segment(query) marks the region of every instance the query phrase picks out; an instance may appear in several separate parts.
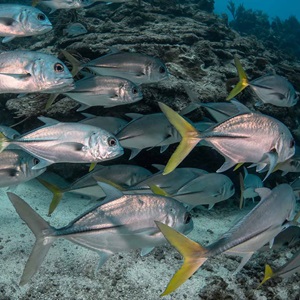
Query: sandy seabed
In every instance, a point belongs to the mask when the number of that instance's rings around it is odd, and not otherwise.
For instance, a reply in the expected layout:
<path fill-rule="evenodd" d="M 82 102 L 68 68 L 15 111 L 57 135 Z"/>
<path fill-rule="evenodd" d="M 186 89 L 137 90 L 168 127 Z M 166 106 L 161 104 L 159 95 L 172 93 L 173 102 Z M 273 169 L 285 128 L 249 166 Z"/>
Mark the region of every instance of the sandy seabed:
<path fill-rule="evenodd" d="M 141 257 L 139 251 L 134 251 L 114 254 L 100 270 L 96 271 L 99 254 L 62 239 L 57 240 L 52 247 L 37 274 L 24 287 L 18 285 L 22 272 L 35 240 L 34 236 L 26 225 L 19 217 L 6 195 L 4 188 L 0 192 L 1 199 L 0 222 L 1 226 L 0 241 L 0 300 L 35 299 L 47 299 L 83 300 L 88 299 L 115 300 L 149 300 L 160 299 L 160 295 L 163 291 L 171 277 L 181 264 L 181 256 L 169 245 L 158 247 L 147 256 Z M 273 250 L 256 253 L 238 275 L 232 275 L 239 262 L 239 258 L 224 255 L 208 260 L 196 274 L 170 296 L 164 296 L 165 300 L 201 299 L 300 299 L 299 274 L 295 274 L 290 278 L 283 280 L 279 278 L 271 280 L 258 290 L 257 286 L 263 277 L 264 266 L 267 261 L 274 267 L 280 267 L 295 252 L 297 248 Z M 63 226 L 93 205 L 90 201 L 71 194 L 65 194 L 61 203 L 52 217 L 46 217 L 52 194 L 35 180 L 31 182 L 19 185 L 14 192 L 25 200 L 43 217 L 54 227 L 59 227 Z M 254 206 L 250 203 L 243 211 L 239 211 L 234 202 L 230 200 L 216 206 L 211 210 L 201 208 L 194 212 L 194 230 L 190 233 L 189 237 L 205 245 L 214 241 L 232 225 L 241 215 L 246 213 Z"/>

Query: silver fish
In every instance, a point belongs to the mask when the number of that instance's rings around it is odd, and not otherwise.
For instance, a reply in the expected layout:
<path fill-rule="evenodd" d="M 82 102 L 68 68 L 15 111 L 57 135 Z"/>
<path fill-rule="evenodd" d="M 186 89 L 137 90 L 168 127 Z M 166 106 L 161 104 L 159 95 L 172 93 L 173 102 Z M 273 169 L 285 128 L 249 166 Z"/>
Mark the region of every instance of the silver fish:
<path fill-rule="evenodd" d="M 164 244 L 165 240 L 163 236 L 155 225 L 154 220 L 158 220 L 182 232 L 188 232 L 192 230 L 193 224 L 190 214 L 186 212 L 184 206 L 172 198 L 154 195 L 124 195 L 119 191 L 106 184 L 100 184 L 108 198 L 103 204 L 98 205 L 79 216 L 68 225 L 58 229 L 52 227 L 43 219 L 24 201 L 15 194 L 8 193 L 9 198 L 20 216 L 27 224 L 36 236 L 36 241 L 31 254 L 27 262 L 21 278 L 20 285 L 26 284 L 37 271 L 43 261 L 53 242 L 58 238 L 63 238 L 93 251 L 97 251 L 100 255 L 99 267 L 103 265 L 112 254 L 119 252 L 142 248 L 142 255 L 148 254 L 155 246 Z"/>
<path fill-rule="evenodd" d="M 125 120 L 120 118 L 107 116 L 97 116 L 85 113 L 81 114 L 86 117 L 86 118 L 78 122 L 80 122 L 80 123 L 94 126 L 99 127 L 105 130 L 114 134 L 115 134 L 128 124 L 128 121 Z"/>
<path fill-rule="evenodd" d="M 61 61 L 52 55 L 38 52 L 28 51 L 23 51 L 15 50 L 17 51 L 0 52 L 0 93 L 32 93 L 34 92 L 47 93 L 66 92 L 74 88 L 72 75 L 62 61 Z"/>
<path fill-rule="evenodd" d="M 69 37 L 76 37 L 80 35 L 82 35 L 88 32 L 84 25 L 80 23 L 71 23 L 70 25 L 69 23 L 66 29 L 63 29 L 63 34 L 68 36 Z"/>
<path fill-rule="evenodd" d="M 97 165 L 94 170 L 85 175 L 74 182 L 64 187 L 59 186 L 49 181 L 48 174 L 37 179 L 53 193 L 53 197 L 49 209 L 48 214 L 51 215 L 60 202 L 64 194 L 68 192 L 83 195 L 89 198 L 98 199 L 103 198 L 103 193 L 97 182 L 97 180 L 108 183 L 112 185 L 117 186 L 119 190 L 125 190 L 152 175 L 152 173 L 146 169 L 139 166 L 131 165 L 117 165 L 105 166 Z"/>
<path fill-rule="evenodd" d="M 1 132 L 6 136 L 13 139 L 14 138 L 18 137 L 19 136 L 20 136 L 19 132 L 18 132 L 14 129 L 13 128 L 2 125 L 0 125 L 0 132 Z"/>
<path fill-rule="evenodd" d="M 267 103 L 272 104 L 276 106 L 283 107 L 289 107 L 293 106 L 297 103 L 299 98 L 294 88 L 290 82 L 285 78 L 281 76 L 274 74 L 267 74 L 249 82 L 246 74 L 242 67 L 242 66 L 237 57 L 234 58 L 236 67 L 238 71 L 240 81 L 232 90 L 226 100 L 230 100 L 248 86 L 250 86 L 257 96 L 263 103 Z"/>
<path fill-rule="evenodd" d="M 130 81 L 123 78 L 108 76 L 91 76 L 93 77 L 88 77 L 75 82 L 75 89 L 72 90 L 64 94 L 82 104 L 82 107 L 76 111 L 80 111 L 88 108 L 92 106 L 102 106 L 106 108 L 120 105 L 129 104 L 136 102 L 142 99 L 143 96 L 141 90 L 137 85 Z"/>
<path fill-rule="evenodd" d="M 279 249 L 285 247 L 286 249 L 286 247 L 290 248 L 295 246 L 300 243 L 300 227 L 298 226 L 292 225 L 287 228 L 281 232 L 275 237 L 272 249 Z M 259 250 L 263 251 L 267 251 L 270 250 L 269 244 L 267 244 Z"/>
<path fill-rule="evenodd" d="M 171 197 L 175 199 L 188 206 L 189 210 L 197 206 L 202 205 L 209 205 L 208 209 L 211 209 L 217 203 L 228 199 L 235 194 L 235 188 L 233 183 L 230 178 L 222 174 L 212 173 L 208 173 L 194 179 L 190 181 L 179 189 L 176 193 L 172 194 Z"/>
<path fill-rule="evenodd" d="M 6 43 L 10 41 L 16 37 L 23 37 L 36 35 L 43 34 L 52 30 L 52 24 L 44 13 L 38 9 L 30 6 L 21 5 L 17 4 L 0 4 L 0 35 L 5 37 L 2 41 L 2 43 Z"/>
<path fill-rule="evenodd" d="M 239 105 L 241 112 L 244 108 L 244 112 L 212 127 L 201 133 L 196 130 L 192 125 L 166 105 L 162 103 L 159 104 L 162 110 L 170 121 L 182 135 L 182 141 L 166 166 L 165 173 L 171 172 L 189 153 L 200 141 L 204 141 L 225 157 L 225 162 L 216 172 L 222 172 L 227 170 L 237 164 L 247 162 L 251 162 L 257 165 L 257 170 L 263 169 L 269 164 L 269 169 L 265 179 L 272 172 L 277 164 L 286 160 L 294 155 L 295 149 L 295 142 L 288 128 L 281 122 L 269 116 L 251 112 L 245 107 L 237 102 L 233 102 Z"/>
<path fill-rule="evenodd" d="M 254 191 L 258 188 L 259 188 L 263 187 L 263 183 L 259 176 L 253 174 L 249 174 L 246 168 L 244 166 L 244 172 L 243 187 L 241 193 L 244 201 L 245 200 L 251 198 L 253 202 L 255 200 L 253 199 L 259 195 Z"/>
<path fill-rule="evenodd" d="M 208 173 L 207 171 L 201 169 L 195 168 L 179 168 L 175 170 L 171 173 L 163 176 L 163 170 L 164 166 L 155 164 L 156 165 L 152 165 L 160 170 L 160 171 L 150 176 L 144 180 L 135 185 L 130 188 L 130 192 L 134 191 L 139 192 L 147 193 L 151 193 L 150 187 L 155 186 L 159 187 L 161 189 L 166 193 L 170 195 L 176 194 L 179 189 L 192 180 L 201 176 Z"/>
<path fill-rule="evenodd" d="M 156 222 L 158 226 L 167 239 L 173 246 L 177 248 L 184 257 L 184 263 L 180 270 L 173 277 L 162 295 L 168 294 L 175 290 L 191 276 L 209 258 L 224 253 L 230 255 L 237 255 L 243 258 L 236 272 L 240 271 L 242 267 L 246 264 L 253 254 L 256 251 L 268 242 L 272 245 L 273 240 L 277 234 L 290 225 L 286 222 L 293 219 L 296 203 L 292 188 L 287 184 L 281 184 L 274 188 L 272 191 L 266 188 L 257 189 L 256 191 L 261 197 L 260 203 L 215 242 L 205 247 L 191 240 L 164 224 Z"/>
<path fill-rule="evenodd" d="M 300 272 L 300 249 L 294 256 L 281 267 L 274 272 L 273 271 L 271 267 L 267 264 L 265 267 L 265 275 L 261 285 L 265 282 L 270 279 L 278 276 L 283 278 L 287 278 L 297 272 Z"/>
<path fill-rule="evenodd" d="M 37 170 L 31 169 L 40 162 L 39 160 L 26 152 L 21 150 L 7 150 L 0 153 L 0 187 L 6 187 L 16 185 L 30 180 L 38 176 L 44 172 L 47 168 L 42 168 Z"/>
<path fill-rule="evenodd" d="M 48 118 L 38 118 L 46 124 L 46 125 L 25 134 L 15 139 L 8 139 L 2 133 L 0 139 L 0 147 L 2 150 L 8 146 L 20 148 L 41 160 L 33 169 L 43 168 L 54 163 L 63 162 L 83 163 L 92 162 L 98 162 L 113 159 L 123 154 L 123 150 L 118 141 L 113 135 L 99 128 L 88 125 L 84 125 L 79 123 L 64 123 Z"/>
<path fill-rule="evenodd" d="M 116 52 L 114 53 L 110 53 L 82 65 L 82 67 L 86 67 L 91 70 L 100 75 L 107 76 L 115 76 L 125 78 L 137 84 L 151 83 L 160 81 L 168 78 L 169 74 L 167 68 L 163 62 L 157 58 L 149 56 L 144 54 L 129 52 Z"/>
<path fill-rule="evenodd" d="M 51 10 L 50 14 L 51 14 L 57 10 L 62 9 L 71 9 L 78 8 L 87 7 L 93 4 L 93 1 L 91 0 L 34 0 L 33 3 L 33 5 L 35 5 L 39 3 L 45 5 L 50 8 L 51 8 Z"/>
<path fill-rule="evenodd" d="M 282 176 L 284 176 L 288 173 L 290 172 L 295 173 L 299 173 L 300 171 L 300 162 L 299 158 L 294 158 L 294 156 L 285 161 L 280 163 L 276 166 L 276 170 L 281 170 L 282 172 Z"/>
<path fill-rule="evenodd" d="M 134 119 L 120 130 L 116 135 L 122 146 L 123 147 L 131 150 L 131 155 L 129 159 L 133 158 L 143 149 L 151 148 L 156 147 L 161 147 L 161 152 L 163 152 L 167 149 L 169 145 L 180 141 L 181 137 L 177 130 L 172 126 L 164 114 L 160 113 L 156 113 L 147 115 L 137 114 L 125 114 L 130 117 Z"/>

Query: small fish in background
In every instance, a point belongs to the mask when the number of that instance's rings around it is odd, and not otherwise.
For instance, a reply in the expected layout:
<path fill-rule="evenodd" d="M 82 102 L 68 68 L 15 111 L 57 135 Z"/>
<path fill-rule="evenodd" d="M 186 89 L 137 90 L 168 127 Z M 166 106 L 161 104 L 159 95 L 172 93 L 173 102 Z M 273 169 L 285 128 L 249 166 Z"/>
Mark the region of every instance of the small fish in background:
<path fill-rule="evenodd" d="M 163 165 L 154 164 L 153 166 L 160 171 L 152 175 L 135 185 L 131 187 L 129 191 L 131 192 L 136 191 L 134 192 L 152 193 L 151 188 L 153 185 L 163 190 L 166 194 L 171 195 L 175 194 L 179 189 L 192 180 L 203 175 L 207 174 L 208 172 L 204 170 L 196 168 L 178 168 L 173 172 L 169 174 L 164 175 L 163 170 L 165 166 Z"/>
<path fill-rule="evenodd" d="M 272 278 L 277 277 L 287 278 L 297 272 L 300 272 L 300 251 L 298 251 L 294 256 L 281 267 L 274 272 L 271 267 L 267 264 L 266 263 L 265 269 L 265 273 L 264 278 L 261 283 L 260 286 L 266 282 L 268 280 Z"/>
<path fill-rule="evenodd" d="M 7 135 L 7 137 L 12 139 L 17 137 L 21 134 L 14 129 L 10 127 L 4 125 L 0 125 L 0 132 L 2 132 L 6 137 Z"/>
<path fill-rule="evenodd" d="M 78 123 L 64 123 L 50 118 L 42 117 L 38 117 L 45 125 L 21 136 L 14 139 L 9 139 L 0 132 L 0 147 L 1 151 L 7 147 L 21 149 L 38 158 L 40 162 L 32 168 L 37 169 L 44 168 L 54 163 L 63 162 L 84 163 L 106 161 L 123 155 L 123 149 L 119 144 L 118 140 L 110 133 L 99 128 Z"/>
<path fill-rule="evenodd" d="M 76 244 L 96 252 L 100 254 L 100 259 L 98 267 L 100 267 L 115 253 L 127 251 L 134 249 L 142 249 L 141 256 L 145 255 L 152 251 L 153 248 L 166 242 L 164 237 L 155 224 L 154 220 L 157 220 L 172 227 L 181 232 L 188 233 L 193 229 L 193 222 L 190 215 L 186 210 L 182 204 L 171 198 L 155 195 L 125 195 L 121 192 L 107 184 L 99 183 L 104 192 L 107 196 L 103 203 L 94 207 L 76 218 L 66 226 L 58 229 L 51 226 L 29 206 L 26 202 L 16 195 L 8 192 L 8 196 L 20 217 L 27 224 L 34 234 L 36 239 L 32 252 L 26 264 L 20 281 L 20 285 L 26 284 L 38 270 L 54 241 L 59 238 L 64 238 Z"/>
<path fill-rule="evenodd" d="M 72 24 L 68 24 L 67 28 L 63 29 L 63 34 L 68 36 L 69 37 L 76 37 L 87 33 L 88 32 L 86 28 L 83 24 L 79 23 L 70 23 Z"/>
<path fill-rule="evenodd" d="M 164 171 L 165 174 L 172 172 L 192 150 L 200 141 L 203 141 L 211 147 L 218 151 L 225 158 L 225 162 L 216 172 L 223 172 L 240 163 L 250 162 L 256 165 L 256 171 L 262 170 L 269 165 L 268 172 L 265 179 L 271 174 L 277 164 L 286 160 L 293 156 L 295 152 L 295 142 L 288 128 L 278 120 L 266 115 L 252 112 L 246 107 L 237 101 L 233 101 L 239 108 L 240 114 L 232 117 L 202 132 L 197 131 L 189 122 L 165 104 L 159 102 L 159 106 L 170 122 L 178 131 L 182 137 L 181 142 L 171 157 Z"/>
<path fill-rule="evenodd" d="M 108 76 L 91 76 L 80 80 L 75 82 L 75 88 L 64 94 L 69 97 L 80 103 L 81 103 L 81 107 L 76 111 L 81 111 L 90 107 L 95 106 L 102 106 L 106 108 L 120 105 L 124 105 L 134 103 L 141 100 L 143 97 L 140 87 L 128 80 L 123 78 Z"/>
<path fill-rule="evenodd" d="M 99 127 L 112 133 L 115 134 L 128 124 L 128 121 L 125 120 L 120 118 L 107 116 L 96 116 L 91 114 L 83 113 L 81 114 L 86 117 L 86 118 L 78 122 L 80 122 L 80 123 L 94 126 Z"/>
<path fill-rule="evenodd" d="M 189 211 L 190 210 L 200 205 L 208 205 L 208 209 L 212 209 L 216 203 L 226 200 L 233 196 L 235 192 L 235 188 L 233 183 L 229 177 L 225 175 L 221 174 L 213 173 L 208 173 L 194 179 L 190 181 L 179 189 L 176 193 L 170 196 L 187 206 Z"/>
<path fill-rule="evenodd" d="M 250 86 L 260 100 L 264 103 L 268 103 L 276 106 L 283 107 L 289 107 L 293 106 L 297 103 L 299 98 L 294 88 L 290 82 L 285 78 L 281 76 L 274 74 L 270 74 L 262 76 L 256 79 L 249 82 L 240 62 L 238 58 L 235 55 L 234 59 L 235 65 L 237 69 L 240 81 L 233 89 L 225 100 L 230 100 L 238 94 L 244 89 L 248 86 Z"/>
<path fill-rule="evenodd" d="M 43 93 L 55 93 L 60 92 L 62 93 L 74 89 L 74 81 L 72 76 L 67 67 L 59 59 L 52 55 L 33 51 L 28 51 L 16 50 L 14 51 L 0 52 L 0 93 L 32 93 L 36 92 Z"/>
<path fill-rule="evenodd" d="M 290 248 L 295 246 L 300 243 L 300 228 L 299 226 L 291 225 L 277 235 L 274 240 L 272 248 L 273 250 L 275 249 L 286 248 L 286 247 Z M 271 249 L 270 248 L 269 244 L 267 244 L 259 250 L 263 251 L 267 251 Z"/>
<path fill-rule="evenodd" d="M 165 151 L 168 147 L 171 144 L 179 142 L 181 139 L 179 132 L 171 125 L 169 121 L 163 113 L 158 113 L 143 115 L 142 114 L 130 113 L 125 116 L 131 117 L 132 121 L 130 122 L 117 133 L 116 136 L 123 147 L 131 150 L 131 155 L 129 160 L 134 158 L 141 150 L 149 148 L 157 147 L 161 147 L 160 153 Z"/>
<path fill-rule="evenodd" d="M 241 178 L 240 183 L 241 192 L 240 207 L 241 209 L 244 205 L 244 201 L 251 198 L 253 202 L 255 197 L 260 196 L 256 193 L 255 189 L 263 187 L 263 183 L 259 176 L 253 174 L 249 174 L 246 168 L 244 166 L 244 179 L 241 173 L 240 174 Z"/>
<path fill-rule="evenodd" d="M 293 220 L 296 203 L 292 188 L 287 184 L 280 184 L 272 190 L 265 188 L 260 188 L 255 191 L 261 196 L 261 201 L 245 216 L 241 219 L 215 242 L 205 247 L 189 239 L 175 230 L 160 222 L 155 222 L 171 245 L 173 245 L 181 254 L 184 258 L 183 266 L 174 275 L 162 295 L 166 295 L 174 291 L 197 271 L 207 259 L 223 253 L 230 255 L 241 256 L 242 260 L 238 268 L 235 273 L 239 272 L 255 252 L 267 243 L 273 244 L 273 239 L 284 229 L 289 226 L 288 222 Z"/>
<path fill-rule="evenodd" d="M 15 186 L 19 184 L 30 180 L 40 175 L 47 170 L 45 168 L 38 169 L 36 170 L 32 168 L 39 163 L 39 160 L 33 156 L 24 151 L 20 150 L 7 150 L 0 153 L 0 188 L 4 187 Z"/>
<path fill-rule="evenodd" d="M 47 16 L 43 12 L 36 8 L 29 6 L 22 5 L 16 4 L 0 4 L 0 36 L 4 37 L 1 43 L 6 43 L 12 40 L 16 37 L 24 37 L 38 35 L 46 33 L 52 30 L 52 25 Z"/>
<path fill-rule="evenodd" d="M 73 66 L 72 75 L 76 74 L 83 68 L 87 68 L 99 75 L 106 76 L 114 76 L 128 79 L 138 85 L 158 82 L 168 78 L 169 74 L 166 66 L 160 59 L 143 54 L 134 52 L 123 52 L 113 49 L 110 53 L 83 64 L 66 51 L 62 51 L 67 59 L 68 59 Z"/>
<path fill-rule="evenodd" d="M 112 185 L 120 190 L 126 190 L 144 180 L 153 174 L 150 171 L 142 167 L 134 165 L 125 165 L 119 164 L 108 166 L 97 165 L 92 171 L 78 179 L 72 183 L 64 187 L 61 187 L 49 181 L 47 173 L 37 179 L 54 194 L 49 208 L 48 215 L 52 214 L 60 202 L 64 194 L 68 192 L 85 196 L 91 199 L 95 199 L 97 200 L 103 197 L 103 194 L 100 186 L 98 185 L 97 180 Z"/>
<path fill-rule="evenodd" d="M 293 157 L 285 161 L 280 163 L 276 166 L 276 170 L 281 170 L 282 172 L 282 176 L 284 176 L 289 173 L 299 173 L 300 171 L 300 159 L 298 158 L 294 158 L 294 155 Z"/>
<path fill-rule="evenodd" d="M 51 14 L 57 10 L 62 9 L 73 9 L 86 7 L 90 6 L 95 2 L 91 0 L 33 0 L 32 2 L 32 6 L 35 6 L 39 4 L 45 5 L 51 9 L 50 14 Z"/>

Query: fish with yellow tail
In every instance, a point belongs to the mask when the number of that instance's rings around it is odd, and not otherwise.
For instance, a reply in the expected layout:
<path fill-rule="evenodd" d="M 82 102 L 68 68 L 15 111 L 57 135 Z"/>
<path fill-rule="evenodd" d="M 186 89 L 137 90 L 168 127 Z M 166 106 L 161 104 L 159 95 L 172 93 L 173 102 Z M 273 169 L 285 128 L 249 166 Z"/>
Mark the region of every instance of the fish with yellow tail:
<path fill-rule="evenodd" d="M 242 260 L 236 272 L 241 270 L 255 252 L 269 242 L 271 247 L 276 235 L 288 226 L 293 218 L 296 203 L 292 188 L 287 184 L 280 184 L 272 190 L 265 188 L 255 189 L 262 199 L 256 207 L 255 207 L 222 236 L 215 242 L 205 247 L 191 240 L 168 226 L 157 221 L 156 224 L 169 242 L 172 245 L 181 253 L 184 258 L 184 262 L 181 268 L 174 275 L 162 295 L 167 295 L 174 291 L 196 272 L 206 260 L 222 253 L 233 255 L 241 256 Z"/>
<path fill-rule="evenodd" d="M 240 103 L 236 101 L 233 102 L 238 106 L 241 113 L 213 126 L 202 132 L 200 132 L 196 129 L 186 120 L 165 104 L 159 102 L 159 106 L 170 122 L 182 136 L 182 140 L 168 162 L 164 171 L 165 174 L 172 172 L 184 159 L 200 141 L 204 141 L 210 146 L 219 152 L 225 158 L 225 162 L 216 172 L 223 172 L 240 163 L 250 162 L 256 165 L 256 171 L 261 170 L 268 166 L 268 172 L 265 179 L 271 174 L 277 164 L 286 160 L 294 155 L 295 151 L 295 142 L 288 128 L 281 122 L 269 116 L 252 112 Z"/>
<path fill-rule="evenodd" d="M 265 269 L 265 273 L 264 278 L 260 285 L 260 286 L 266 282 L 268 280 L 272 278 L 277 277 L 287 278 L 297 272 L 299 273 L 300 271 L 300 251 L 298 251 L 289 261 L 277 270 L 274 272 L 271 267 L 267 264 L 266 263 Z"/>
<path fill-rule="evenodd" d="M 290 107 L 295 105 L 298 101 L 299 97 L 291 83 L 285 78 L 276 74 L 267 74 L 253 80 L 249 81 L 245 72 L 238 58 L 235 55 L 234 59 L 235 65 L 237 69 L 239 77 L 239 81 L 235 87 L 232 90 L 226 99 L 226 100 L 230 100 L 242 91 L 249 86 L 253 90 L 256 95 L 261 101 L 263 103 L 267 103 L 271 104 L 275 106 L 284 107 Z M 259 102 L 255 105 L 262 105 Z"/>

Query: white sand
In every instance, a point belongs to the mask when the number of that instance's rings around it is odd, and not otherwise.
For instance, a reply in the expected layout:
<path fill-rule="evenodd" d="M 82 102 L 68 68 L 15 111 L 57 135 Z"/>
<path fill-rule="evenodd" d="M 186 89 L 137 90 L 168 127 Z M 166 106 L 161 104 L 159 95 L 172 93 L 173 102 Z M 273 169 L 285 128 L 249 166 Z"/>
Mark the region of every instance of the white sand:
<path fill-rule="evenodd" d="M 140 257 L 138 251 L 116 254 L 95 274 L 98 261 L 98 254 L 64 240 L 59 240 L 53 245 L 39 271 L 26 286 L 19 287 L 18 283 L 27 259 L 31 251 L 35 238 L 24 222 L 20 218 L 2 189 L 0 219 L 1 224 L 0 245 L 1 270 L 0 285 L 0 300 L 35 299 L 79 299 L 116 299 L 145 300 L 160 299 L 159 295 L 163 291 L 174 272 L 181 264 L 180 256 L 173 248 L 168 245 L 156 249 L 146 257 Z M 275 266 L 280 266 L 291 254 L 291 250 L 284 249 L 279 252 L 267 252 L 255 254 L 241 272 L 233 277 L 232 273 L 238 265 L 238 258 L 221 255 L 223 256 L 211 259 L 186 283 L 170 296 L 166 296 L 165 299 L 268 299 L 296 299 L 299 295 L 299 275 L 294 275 L 287 280 L 275 279 L 266 284 L 261 289 L 256 289 L 259 282 L 263 277 L 264 263 L 268 262 Z M 92 205 L 89 200 L 83 199 L 70 194 L 65 195 L 62 202 L 51 218 L 46 217 L 52 194 L 36 181 L 32 181 L 18 186 L 15 192 L 30 204 L 37 212 L 54 226 L 60 227 L 66 224 Z M 226 205 L 217 205 L 211 210 L 201 209 L 196 212 L 194 220 L 195 229 L 189 236 L 205 245 L 213 241 L 228 229 L 241 213 L 233 204 L 227 201 Z M 249 212 L 250 207 L 242 212 Z M 278 253 L 282 253 L 281 258 Z"/>

